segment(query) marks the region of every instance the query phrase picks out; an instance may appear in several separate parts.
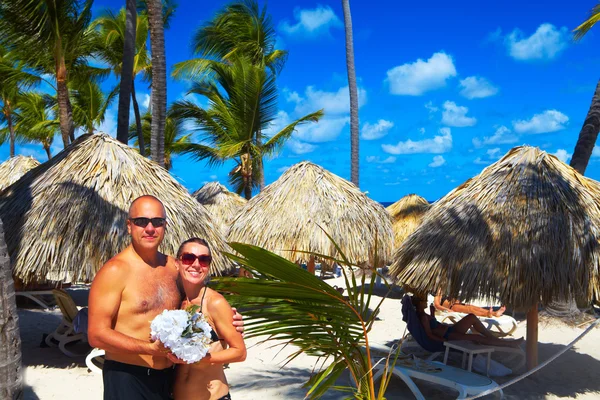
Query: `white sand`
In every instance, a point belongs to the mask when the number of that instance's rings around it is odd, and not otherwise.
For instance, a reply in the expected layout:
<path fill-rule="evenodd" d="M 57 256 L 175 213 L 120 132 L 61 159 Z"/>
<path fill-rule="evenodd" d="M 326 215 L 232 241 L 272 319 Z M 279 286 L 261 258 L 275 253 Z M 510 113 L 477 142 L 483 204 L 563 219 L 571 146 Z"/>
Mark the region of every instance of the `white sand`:
<path fill-rule="evenodd" d="M 42 334 L 51 332 L 60 320 L 60 312 L 31 308 L 19 310 L 26 389 L 25 399 L 98 400 L 102 398 L 102 377 L 87 371 L 83 357 L 67 358 L 56 348 L 40 348 Z M 272 348 L 269 344 L 257 345 L 257 340 L 247 340 L 248 356 L 245 362 L 231 365 L 226 372 L 232 388 L 232 397 L 236 400 L 304 399 L 305 389 L 301 388 L 310 375 L 316 359 L 303 355 L 284 367 L 282 362 L 291 349 Z M 562 398 L 595 399 L 600 398 L 600 330 L 596 329 L 579 342 L 577 346 L 531 377 L 505 390 L 507 399 L 553 399 Z M 400 299 L 387 298 L 384 302 L 381 312 L 370 336 L 370 340 L 385 343 L 403 336 L 405 326 L 401 319 Z M 547 359 L 581 333 L 584 329 L 572 329 L 557 322 L 550 325 L 540 325 L 539 343 L 540 361 Z M 387 392 L 387 399 L 410 399 L 414 398 L 401 380 L 395 378 Z M 448 399 L 457 397 L 444 390 L 440 390 L 426 383 L 417 383 L 427 398 Z M 87 301 L 87 290 L 71 291 L 77 303 L 83 306 Z M 328 400 L 345 398 L 345 394 L 332 391 L 323 398 Z M 515 336 L 524 336 L 525 324 L 521 324 Z M 329 281 L 342 287 L 340 279 Z M 498 377 L 497 382 L 502 383 L 509 379 Z M 78 345 L 81 351 L 87 350 L 85 345 Z"/>

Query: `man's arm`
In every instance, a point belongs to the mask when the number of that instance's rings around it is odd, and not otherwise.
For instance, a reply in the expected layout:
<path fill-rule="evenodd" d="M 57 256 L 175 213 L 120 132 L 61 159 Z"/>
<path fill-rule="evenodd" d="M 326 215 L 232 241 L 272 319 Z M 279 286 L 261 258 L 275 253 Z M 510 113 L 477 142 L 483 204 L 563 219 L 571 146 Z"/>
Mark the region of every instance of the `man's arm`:
<path fill-rule="evenodd" d="M 152 342 L 136 339 L 114 330 L 112 323 L 117 313 L 121 303 L 121 298 L 127 273 L 124 267 L 115 261 L 109 261 L 98 272 L 92 284 L 89 296 L 88 325 L 88 341 L 91 346 L 100 348 L 110 352 L 136 354 L 165 355 L 159 342 Z"/>

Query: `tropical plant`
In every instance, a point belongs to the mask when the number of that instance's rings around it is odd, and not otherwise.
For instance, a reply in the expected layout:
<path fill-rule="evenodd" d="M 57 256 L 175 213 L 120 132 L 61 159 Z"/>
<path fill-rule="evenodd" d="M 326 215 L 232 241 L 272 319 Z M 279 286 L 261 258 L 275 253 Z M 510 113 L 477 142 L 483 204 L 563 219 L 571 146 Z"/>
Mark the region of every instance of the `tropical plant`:
<path fill-rule="evenodd" d="M 56 108 L 57 100 L 49 95 L 35 92 L 27 92 L 20 97 L 19 106 L 19 112 L 16 118 L 16 122 L 15 129 L 20 140 L 24 142 L 35 143 L 41 144 L 49 160 L 52 158 L 51 147 L 55 134 L 60 130 L 60 123 L 55 118 L 52 109 Z"/>
<path fill-rule="evenodd" d="M 243 193 L 247 199 L 251 199 L 253 187 L 257 187 L 263 170 L 257 169 L 257 164 L 263 157 L 274 154 L 292 134 L 297 126 L 309 122 L 316 122 L 324 115 L 322 110 L 307 115 L 291 123 L 268 139 L 264 133 L 275 118 L 277 111 L 277 91 L 274 74 L 268 73 L 264 67 L 253 65 L 247 57 L 237 57 L 227 62 L 206 60 L 208 73 L 194 83 L 188 94 L 205 96 L 210 103 L 206 109 L 189 100 L 176 101 L 172 107 L 172 113 L 180 118 L 193 121 L 202 134 L 202 144 L 192 144 L 188 151 L 201 160 L 206 159 L 212 164 L 234 159 L 238 165 L 230 173 L 230 181 L 235 191 L 239 194 Z"/>
<path fill-rule="evenodd" d="M 14 289 L 11 266 L 4 235 L 4 231 L 2 221 L 0 221 L 0 281 L 4 284 L 3 294 L 0 298 L 0 310 L 2 310 L 0 317 L 0 357 L 3 361 L 3 373 L 0 380 L 0 398 L 5 399 L 18 399 L 22 398 L 23 380 L 23 374 L 21 368 L 21 341 L 19 331 L 19 318 L 15 300 Z"/>
<path fill-rule="evenodd" d="M 174 115 L 168 111 L 165 123 L 164 163 L 164 167 L 169 171 L 172 167 L 172 156 L 176 154 L 181 154 L 187 152 L 191 143 L 191 137 L 192 133 L 186 133 L 184 129 L 183 120 Z M 146 154 L 150 154 L 149 150 L 152 121 L 152 113 L 148 111 L 142 116 L 142 130 L 146 145 Z M 136 145 L 139 145 L 138 131 L 135 124 L 131 124 L 129 128 L 129 139 L 136 139 Z"/>
<path fill-rule="evenodd" d="M 163 6 L 161 0 L 146 0 L 150 33 L 152 64 L 152 92 L 151 105 L 153 116 L 152 120 L 151 139 L 151 159 L 164 167 L 164 154 L 165 124 L 167 103 L 166 94 L 167 87 L 166 78 L 166 60 L 164 38 L 164 31 Z"/>
<path fill-rule="evenodd" d="M 227 294 L 230 304 L 243 304 L 247 337 L 267 337 L 263 340 L 284 345 L 292 345 L 299 348 L 287 357 L 288 363 L 302 353 L 322 359 L 322 368 L 305 384 L 309 388 L 306 398 L 318 398 L 335 385 L 337 379 L 348 368 L 355 387 L 335 387 L 335 389 L 353 392 L 353 398 L 376 400 L 383 399 L 398 353 L 390 354 L 385 361 L 386 369 L 380 384 L 376 391 L 369 339 L 369 334 L 385 296 L 371 309 L 373 288 L 377 274 L 375 270 L 362 274 L 358 282 L 353 273 L 346 273 L 352 268 L 341 268 L 348 291 L 345 297 L 328 284 L 289 261 L 264 249 L 250 245 L 238 243 L 230 243 L 236 254 L 226 254 L 235 262 L 254 275 L 254 279 L 242 278 L 219 278 L 213 281 L 215 289 Z M 341 253 L 341 261 L 317 254 L 312 255 L 349 267 L 356 267 Z"/>
<path fill-rule="evenodd" d="M 210 64 L 207 60 L 212 60 L 230 62 L 236 58 L 245 57 L 255 66 L 269 69 L 271 73 L 276 74 L 280 72 L 284 65 L 288 55 L 287 51 L 275 49 L 276 38 L 271 19 L 265 7 L 261 10 L 255 0 L 244 0 L 229 4 L 216 14 L 212 20 L 198 29 L 193 38 L 192 43 L 193 53 L 199 57 L 176 64 L 173 71 L 173 76 L 177 78 L 197 79 L 210 71 Z M 264 188 L 264 178 L 262 158 L 255 161 L 254 176 L 258 178 L 260 191 Z M 260 145 L 263 136 L 259 133 L 257 139 Z M 241 178 L 237 173 L 234 177 Z"/>
<path fill-rule="evenodd" d="M 90 134 L 104 121 L 107 110 L 114 98 L 118 93 L 119 87 L 115 87 L 108 95 L 104 94 L 98 83 L 92 80 L 81 81 L 72 84 L 71 94 L 73 111 L 74 122 L 77 127 L 83 128 L 85 132 Z"/>
<path fill-rule="evenodd" d="M 119 111 L 117 137 L 119 141 L 126 143 L 129 135 L 129 103 L 127 103 L 126 111 L 122 111 L 121 98 L 125 95 L 124 91 L 130 92 L 139 137 L 142 128 L 140 111 L 135 92 L 135 79 L 140 73 L 145 81 L 151 81 L 151 65 L 149 52 L 147 47 L 148 29 L 148 18 L 146 12 L 136 13 L 136 23 L 131 33 L 128 19 L 130 13 L 129 9 L 122 9 L 116 16 L 111 10 L 93 21 L 92 25 L 98 29 L 100 46 L 97 56 L 110 65 L 115 75 L 121 77 L 121 82 L 119 102 Z M 132 55 L 126 54 L 125 47 L 129 33 L 135 35 L 135 47 L 132 51 Z M 124 76 L 123 60 L 132 56 L 131 76 L 128 78 Z M 119 126 L 123 123 L 125 124 L 127 134 L 124 138 L 119 136 Z M 139 142 L 141 155 L 145 155 L 145 145 L 142 134 Z M 123 83 L 128 79 L 131 83 L 130 87 Z M 129 7 L 132 0 L 126 0 Z M 128 72 L 130 68 L 125 68 Z"/>
<path fill-rule="evenodd" d="M 352 21 L 350 9 L 349 0 L 342 0 L 342 5 L 344 17 L 346 52 L 346 59 L 348 78 L 350 97 L 350 121 L 351 143 L 351 182 L 359 187 L 359 129 L 358 106 L 358 99 L 353 43 Z"/>
<path fill-rule="evenodd" d="M 583 175 L 587 167 L 600 130 L 600 79 L 595 89 L 591 104 L 579 134 L 578 139 L 573 154 L 571 158 L 570 165 Z M 589 18 L 575 29 L 574 39 L 579 40 L 585 36 L 589 31 L 600 19 L 600 5 L 596 5 L 591 11 Z"/>
<path fill-rule="evenodd" d="M 89 28 L 93 0 L 42 0 L 38 1 L 24 0 L 0 1 L 0 23 L 1 41 L 8 49 L 17 53 L 20 60 L 40 74 L 44 73 L 53 75 L 56 83 L 61 136 L 65 147 L 74 139 L 74 126 L 68 88 L 69 79 L 74 75 L 86 75 L 90 78 L 106 75 L 107 71 L 87 65 L 86 60 L 95 51 L 95 32 Z"/>

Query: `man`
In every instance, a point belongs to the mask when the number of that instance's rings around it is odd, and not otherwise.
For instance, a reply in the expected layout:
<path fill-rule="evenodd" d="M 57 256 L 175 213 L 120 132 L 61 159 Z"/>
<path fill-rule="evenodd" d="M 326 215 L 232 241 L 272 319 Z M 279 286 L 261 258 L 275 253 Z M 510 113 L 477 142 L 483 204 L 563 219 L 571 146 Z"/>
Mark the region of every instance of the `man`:
<path fill-rule="evenodd" d="M 174 259 L 157 251 L 164 237 L 167 220 L 164 206 L 157 198 L 147 195 L 134 200 L 129 210 L 127 225 L 128 232 L 131 236 L 131 244 L 120 253 L 111 259 L 100 269 L 93 282 L 89 297 L 88 338 L 90 345 L 106 350 L 106 359 L 103 369 L 104 399 L 170 399 L 174 374 L 173 357 L 158 341 L 150 342 L 150 322 L 165 309 L 179 309 L 182 300 L 176 282 L 178 274 Z M 234 324 L 240 332 L 244 330 L 240 315 L 236 313 Z"/>

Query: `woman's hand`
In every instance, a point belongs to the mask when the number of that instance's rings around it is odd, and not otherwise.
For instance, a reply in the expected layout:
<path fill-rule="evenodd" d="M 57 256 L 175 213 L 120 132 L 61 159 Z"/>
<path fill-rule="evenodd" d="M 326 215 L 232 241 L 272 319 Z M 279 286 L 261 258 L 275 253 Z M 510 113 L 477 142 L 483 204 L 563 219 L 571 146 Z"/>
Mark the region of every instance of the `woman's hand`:
<path fill-rule="evenodd" d="M 236 308 L 232 306 L 232 311 L 234 312 L 233 319 L 233 325 L 236 329 L 236 331 L 240 333 L 244 336 L 244 327 L 243 316 L 239 313 L 238 313 Z"/>

